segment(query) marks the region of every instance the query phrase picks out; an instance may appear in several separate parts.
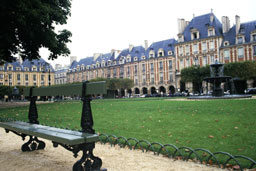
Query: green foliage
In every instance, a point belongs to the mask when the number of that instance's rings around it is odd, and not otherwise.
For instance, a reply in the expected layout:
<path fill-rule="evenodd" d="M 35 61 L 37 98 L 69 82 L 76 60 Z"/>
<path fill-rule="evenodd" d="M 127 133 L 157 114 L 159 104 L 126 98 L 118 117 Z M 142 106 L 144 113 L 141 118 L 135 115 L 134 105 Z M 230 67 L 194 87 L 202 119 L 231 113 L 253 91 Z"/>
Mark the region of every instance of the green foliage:
<path fill-rule="evenodd" d="M 11 95 L 13 91 L 14 87 L 12 86 L 7 86 L 1 85 L 0 88 L 0 98 L 2 98 L 6 95 Z M 25 88 L 25 86 L 16 86 L 16 87 L 19 91 L 20 96 L 22 93 L 23 95 L 23 88 Z"/>
<path fill-rule="evenodd" d="M 0 98 L 2 98 L 6 95 L 9 95 L 11 92 L 11 87 L 7 86 L 2 86 L 1 84 L 0 89 Z"/>
<path fill-rule="evenodd" d="M 181 72 L 181 80 L 185 82 L 201 83 L 205 77 L 209 77 L 210 75 L 210 70 L 208 65 L 204 67 L 194 66 L 182 69 Z"/>
<path fill-rule="evenodd" d="M 229 63 L 224 65 L 224 74 L 228 76 L 232 76 L 234 78 L 239 78 L 243 80 L 256 79 L 256 61 L 247 61 L 243 62 Z"/>
<path fill-rule="evenodd" d="M 70 14 L 71 3 L 70 0 L 52 0 L 48 1 L 44 0 L 0 0 L 0 18 L 1 22 L 0 33 L 0 63 L 8 62 L 12 62 L 16 54 L 18 54 L 24 59 L 40 59 L 39 50 L 42 47 L 48 48 L 50 52 L 49 59 L 54 59 L 61 55 L 67 56 L 70 52 L 66 45 L 70 40 L 71 33 L 67 30 L 63 30 L 58 33 L 55 33 L 55 25 L 61 25 L 66 24 L 67 19 Z"/>

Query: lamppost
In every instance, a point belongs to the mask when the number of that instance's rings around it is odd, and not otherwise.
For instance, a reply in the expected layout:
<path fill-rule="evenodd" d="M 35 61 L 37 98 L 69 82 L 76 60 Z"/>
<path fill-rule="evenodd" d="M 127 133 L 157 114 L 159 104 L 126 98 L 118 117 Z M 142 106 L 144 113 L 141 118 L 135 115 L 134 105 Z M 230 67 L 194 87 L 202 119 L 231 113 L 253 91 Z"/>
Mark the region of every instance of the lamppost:
<path fill-rule="evenodd" d="M 51 86 L 51 80 L 50 69 L 50 65 L 51 64 L 47 63 L 49 67 L 48 70 L 49 71 L 48 75 L 49 73 L 48 78 L 48 85 Z"/>
<path fill-rule="evenodd" d="M 178 89 L 177 86 L 177 76 L 178 70 L 176 68 L 175 73 L 175 87 L 176 91 L 175 91 L 176 93 Z"/>

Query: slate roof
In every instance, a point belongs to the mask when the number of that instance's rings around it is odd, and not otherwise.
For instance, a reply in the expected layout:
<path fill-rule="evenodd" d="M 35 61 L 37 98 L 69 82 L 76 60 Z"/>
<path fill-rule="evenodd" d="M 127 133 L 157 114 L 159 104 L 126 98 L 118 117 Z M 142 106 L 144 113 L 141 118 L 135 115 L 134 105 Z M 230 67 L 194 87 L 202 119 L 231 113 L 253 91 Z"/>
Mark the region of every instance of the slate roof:
<path fill-rule="evenodd" d="M 119 62 L 119 61 L 121 57 L 125 57 L 126 58 L 129 54 L 131 58 L 131 62 L 134 62 L 134 57 L 137 57 L 137 61 L 140 61 L 142 56 L 146 55 L 145 54 L 145 48 L 142 46 L 134 46 L 130 52 L 129 49 L 129 48 L 122 50 L 120 54 L 119 55 L 116 60 Z M 126 61 L 125 62 L 126 64 Z"/>
<path fill-rule="evenodd" d="M 252 31 L 256 31 L 256 19 L 255 21 L 245 22 L 247 23 L 242 23 L 240 24 L 240 28 L 239 33 L 245 36 L 245 42 L 243 43 L 247 43 L 251 41 L 251 33 Z M 229 43 L 229 45 L 235 45 L 236 43 L 236 25 L 234 25 L 228 32 L 224 34 L 224 40 L 223 38 L 222 48 L 224 43 L 226 41 L 230 42 Z"/>
<path fill-rule="evenodd" d="M 146 57 L 147 60 L 149 57 L 149 53 L 151 50 L 155 50 L 154 51 L 157 57 L 158 50 L 161 48 L 163 48 L 164 52 L 164 56 L 168 56 L 168 51 L 172 51 L 174 56 L 175 51 L 174 48 L 174 45 L 178 42 L 174 39 L 166 39 L 168 40 L 164 40 L 152 43 L 146 51 L 145 53 Z"/>
<path fill-rule="evenodd" d="M 54 71 L 53 67 L 43 59 L 41 58 L 38 60 L 31 60 L 33 61 L 26 60 L 22 63 L 21 63 L 17 60 L 13 62 L 9 63 L 5 63 L 4 66 L 4 70 L 7 70 L 8 65 L 12 65 L 13 67 L 13 71 L 17 71 L 17 67 L 21 68 L 20 69 L 20 71 L 24 71 L 25 66 L 26 67 L 29 68 L 29 71 L 32 71 L 32 66 L 36 66 L 37 67 L 37 71 L 33 71 L 36 72 L 40 71 L 40 66 L 44 66 L 45 67 L 45 71 L 47 71 L 50 67 L 52 72 L 53 71 Z"/>
<path fill-rule="evenodd" d="M 76 64 L 81 66 L 84 65 L 85 66 L 93 64 L 93 57 L 87 57 L 82 59 Z"/>
<path fill-rule="evenodd" d="M 37 60 L 28 61 L 30 60 L 26 59 L 27 60 L 23 61 L 22 65 L 24 69 L 25 67 L 29 68 L 29 71 L 32 71 L 32 66 L 36 66 L 37 68 L 37 72 L 40 71 L 40 67 L 43 66 L 45 69 L 46 72 L 50 67 L 51 71 L 55 71 L 54 70 L 51 64 L 50 64 L 43 59 L 41 58 Z"/>
<path fill-rule="evenodd" d="M 7 72 L 8 67 L 7 69 L 8 65 L 12 65 L 13 67 L 13 71 L 16 71 L 18 66 L 22 72 L 23 71 L 23 67 L 19 61 L 15 61 L 11 63 L 5 63 L 4 66 L 4 70 L 6 70 Z"/>
<path fill-rule="evenodd" d="M 210 13 L 203 15 L 195 17 L 194 17 L 185 29 L 183 33 L 184 37 L 184 42 L 189 41 L 191 41 L 191 29 L 197 29 L 199 32 L 199 39 L 203 39 L 209 37 L 208 34 L 208 27 L 212 26 L 213 27 L 215 28 L 215 36 L 219 36 L 222 35 L 222 25 L 221 23 L 213 13 Z M 213 21 L 212 23 L 210 20 L 210 16 L 212 15 L 214 16 Z"/>

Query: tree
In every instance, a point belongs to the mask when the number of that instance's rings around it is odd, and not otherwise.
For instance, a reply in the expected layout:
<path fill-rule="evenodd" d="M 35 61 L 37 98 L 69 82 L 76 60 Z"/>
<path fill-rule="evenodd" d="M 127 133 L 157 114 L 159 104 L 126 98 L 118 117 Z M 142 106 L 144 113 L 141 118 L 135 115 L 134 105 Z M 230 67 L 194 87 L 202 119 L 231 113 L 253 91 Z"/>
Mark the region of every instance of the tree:
<path fill-rule="evenodd" d="M 254 61 L 247 61 L 243 62 L 229 63 L 224 65 L 224 71 L 225 75 L 230 76 L 232 76 L 234 78 L 238 78 L 242 80 L 247 80 L 254 79 L 255 81 L 256 77 L 256 62 Z"/>
<path fill-rule="evenodd" d="M 209 66 L 201 67 L 197 66 L 193 66 L 191 67 L 185 68 L 181 70 L 181 81 L 186 82 L 192 82 L 193 84 L 194 91 L 196 91 L 200 92 L 200 91 L 202 87 L 202 83 L 204 78 L 210 76 L 210 71 Z"/>
<path fill-rule="evenodd" d="M 70 52 L 66 45 L 66 43 L 70 42 L 71 33 L 67 30 L 62 30 L 55 34 L 55 25 L 61 25 L 66 24 L 67 19 L 71 14 L 70 12 L 71 4 L 70 0 L 0 0 L 0 19 L 1 23 L 0 32 L 0 63 L 11 62 L 14 60 L 14 56 L 18 54 L 22 57 L 23 60 L 27 59 L 31 60 L 40 58 L 39 49 L 43 47 L 47 48 L 50 52 L 49 59 L 55 59 L 61 55 L 67 56 Z"/>

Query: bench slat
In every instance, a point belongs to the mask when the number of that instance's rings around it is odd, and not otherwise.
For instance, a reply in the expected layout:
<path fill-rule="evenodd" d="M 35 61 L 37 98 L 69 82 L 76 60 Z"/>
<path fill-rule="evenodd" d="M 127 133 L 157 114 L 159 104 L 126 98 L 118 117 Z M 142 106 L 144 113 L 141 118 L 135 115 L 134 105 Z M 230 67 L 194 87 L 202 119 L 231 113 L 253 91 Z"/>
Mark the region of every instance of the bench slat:
<path fill-rule="evenodd" d="M 58 86 L 44 87 L 34 88 L 32 94 L 32 96 L 60 96 L 64 95 L 65 96 L 71 96 L 75 95 L 80 96 L 82 95 L 82 88 L 83 84 L 81 83 L 77 83 L 79 84 L 74 84 Z M 105 81 L 101 81 L 99 82 L 95 82 L 87 83 L 86 88 L 86 95 L 101 94 L 105 94 L 107 93 Z M 23 94 L 25 95 L 23 96 L 29 96 L 30 90 L 30 88 L 24 88 Z"/>
<path fill-rule="evenodd" d="M 27 123 L 18 121 L 13 121 L 15 122 L 0 122 L 0 127 L 2 127 L 9 130 L 16 131 L 16 132 L 34 136 L 39 137 L 50 140 L 55 142 L 64 144 L 69 145 L 75 145 L 83 143 L 87 143 L 94 142 L 99 140 L 99 136 L 97 134 L 93 134 L 83 133 L 78 131 L 74 131 L 63 129 L 46 126 L 34 124 Z"/>

